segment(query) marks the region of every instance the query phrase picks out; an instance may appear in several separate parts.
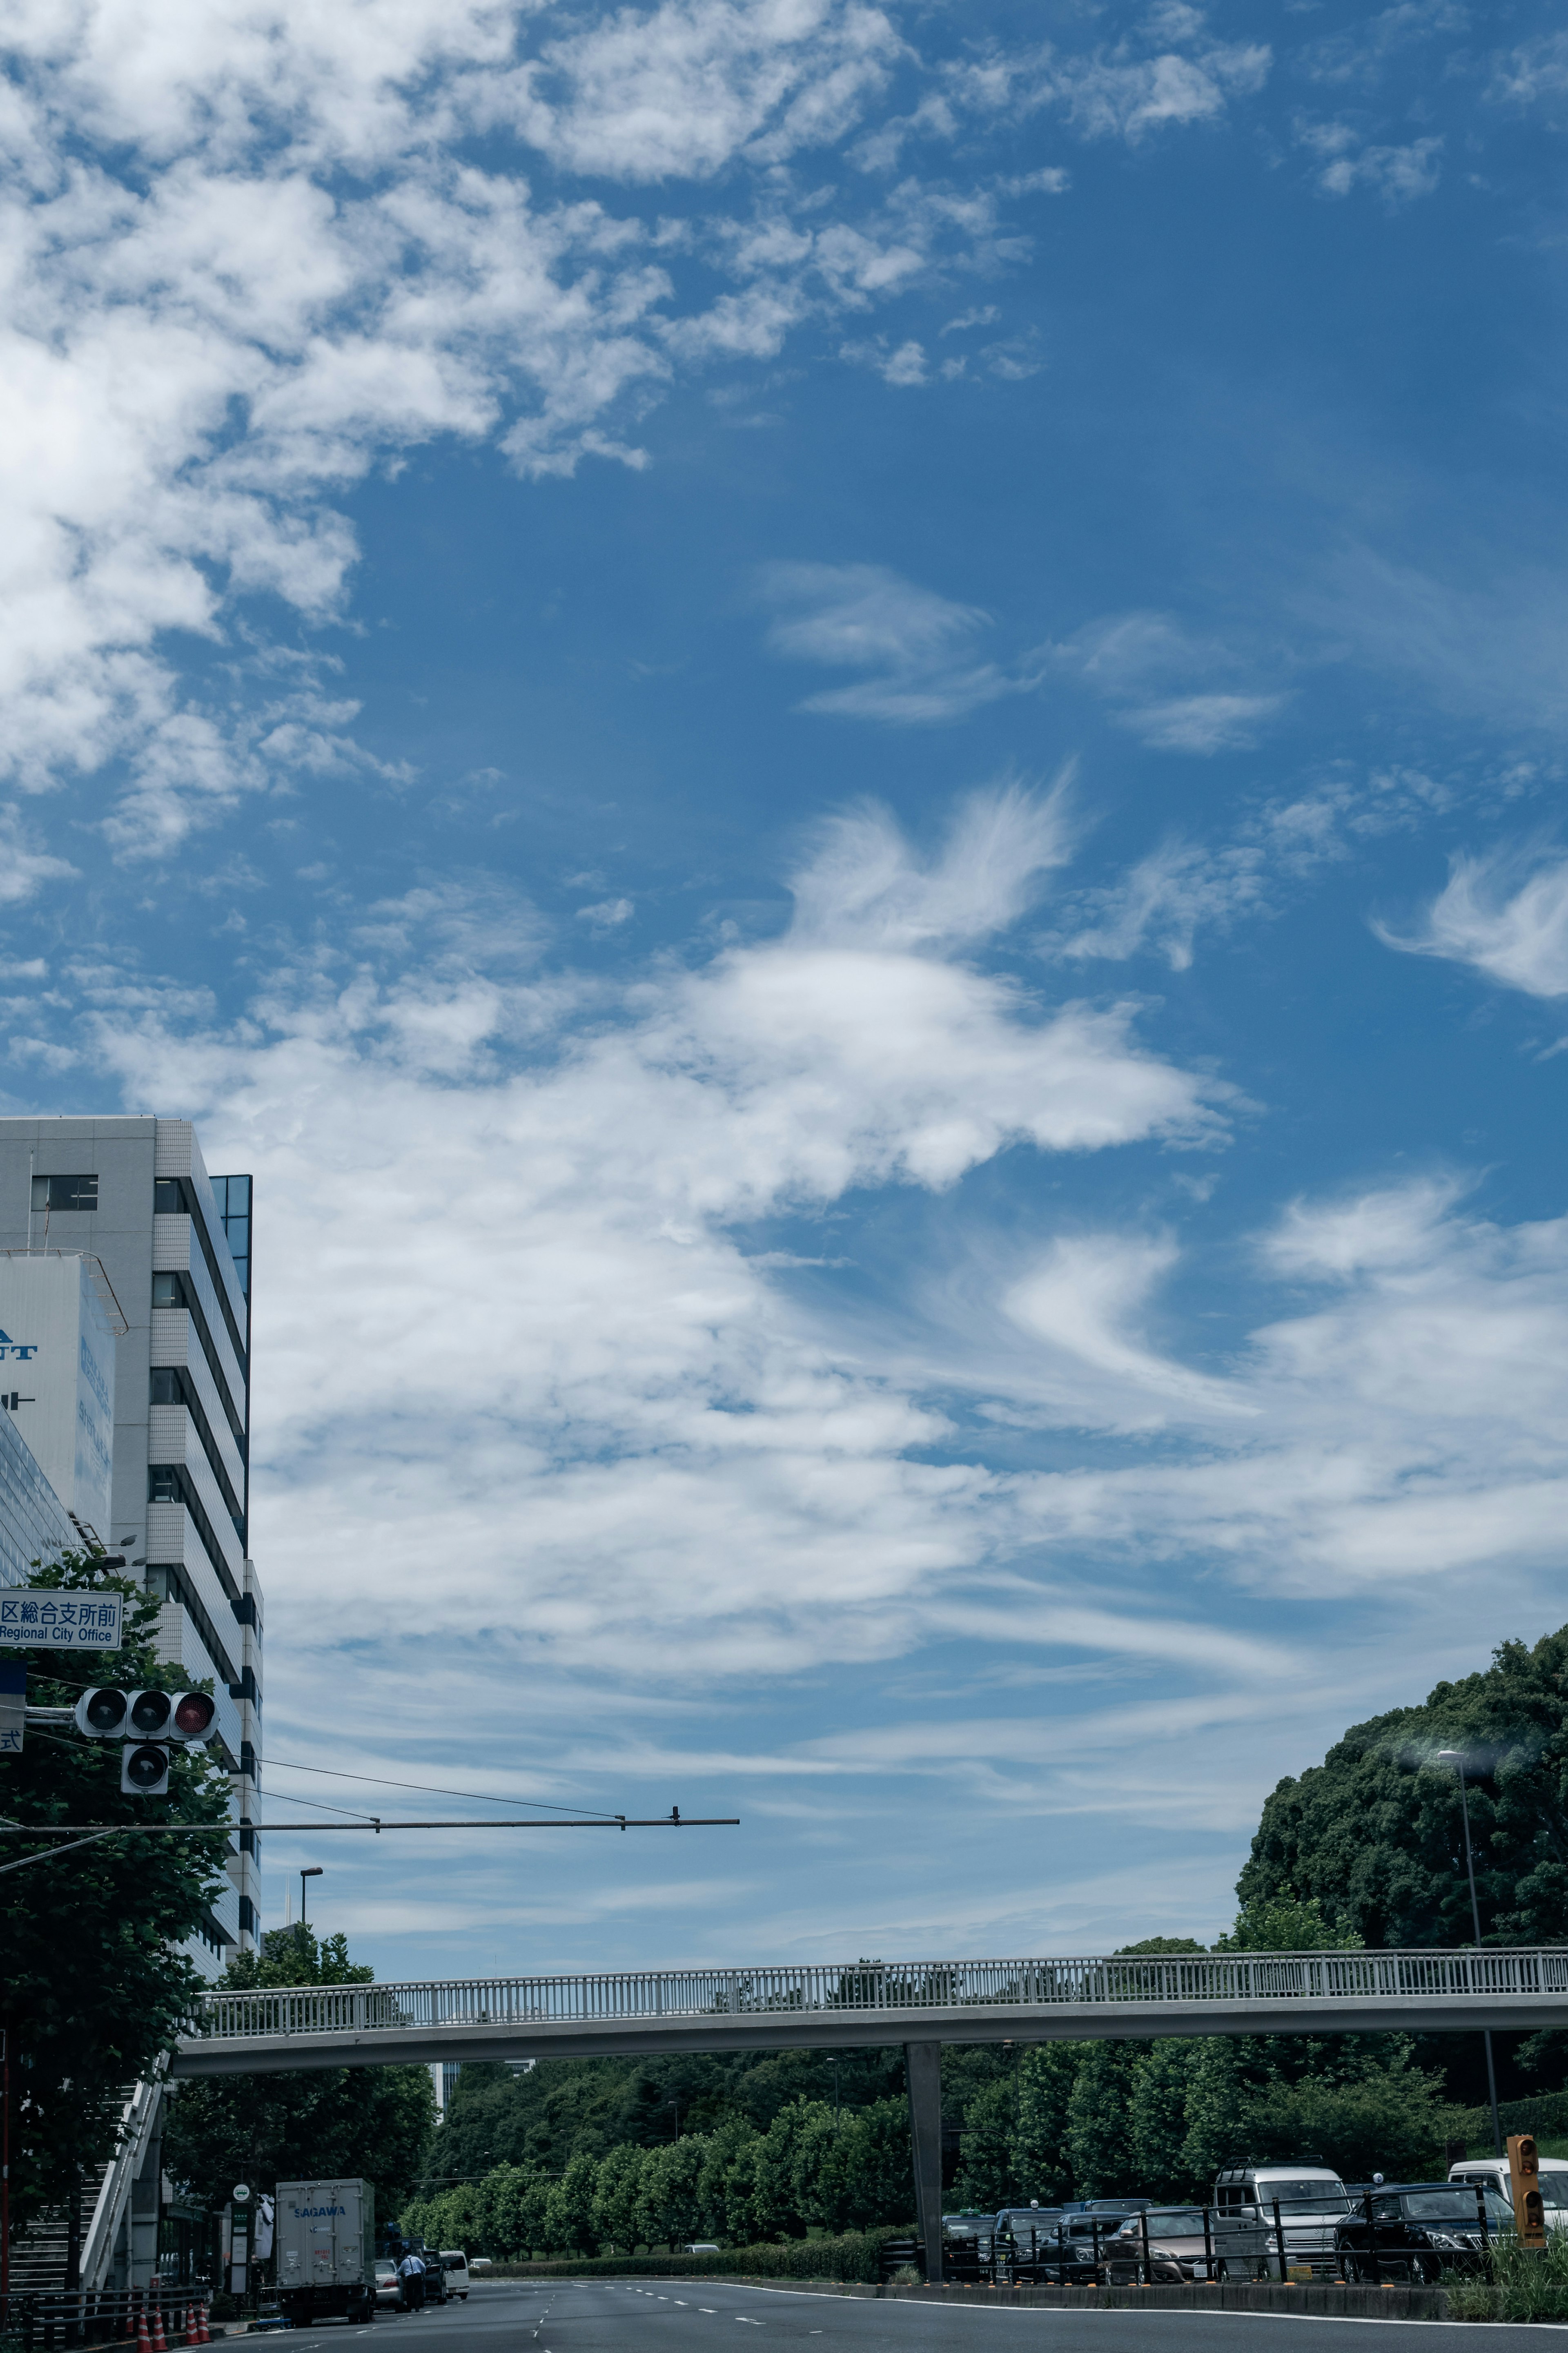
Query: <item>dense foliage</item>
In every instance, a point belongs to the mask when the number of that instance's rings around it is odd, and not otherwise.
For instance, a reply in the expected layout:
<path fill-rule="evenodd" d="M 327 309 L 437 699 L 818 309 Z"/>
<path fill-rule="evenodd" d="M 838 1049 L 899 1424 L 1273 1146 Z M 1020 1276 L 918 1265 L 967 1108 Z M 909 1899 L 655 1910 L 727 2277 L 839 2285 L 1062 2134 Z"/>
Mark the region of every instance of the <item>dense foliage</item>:
<path fill-rule="evenodd" d="M 1490 1667 L 1455 1683 L 1440 1683 L 1421 1705 L 1397 1710 L 1350 1729 L 1319 1766 L 1280 1782 L 1268 1800 L 1237 1890 L 1245 1905 L 1283 1895 L 1316 1899 L 1326 1916 L 1348 1924 L 1371 1946 L 1464 1945 L 1473 1943 L 1457 1775 L 1436 1754 L 1450 1747 L 1465 1757 L 1483 1941 L 1509 1944 L 1557 1943 L 1568 1933 L 1568 1626 L 1529 1648 L 1516 1641 L 1500 1646 Z"/>
<path fill-rule="evenodd" d="M 120 1794 L 121 1747 L 30 1725 L 22 1755 L 0 1757 L 0 1814 L 13 1823 L 180 1821 L 218 1827 L 189 1835 L 114 1836 L 0 1876 L 0 2017 L 16 2050 L 11 2167 L 12 2226 L 69 2195 L 79 2173 L 100 2166 L 112 2152 L 122 2094 L 176 2036 L 204 1981 L 177 1947 L 198 1930 L 227 1852 L 228 1777 L 205 1749 L 175 1750 L 167 1799 Z M 81 1689 L 94 1683 L 177 1689 L 185 1681 L 179 1670 L 160 1665 L 152 1648 L 159 1603 L 136 1584 L 98 1573 L 89 1556 L 68 1553 L 57 1566 L 35 1569 L 29 1583 L 39 1590 L 118 1592 L 125 1599 L 125 1642 L 118 1652 L 3 1651 L 7 1661 L 26 1660 L 29 1705 L 73 1706 Z M 36 1848 L 25 1837 L 0 1840 L 7 1862 Z"/>
<path fill-rule="evenodd" d="M 434 2094 L 428 2070 L 421 2065 L 404 2065 L 198 2078 L 178 2084 L 170 2105 L 163 2142 L 163 2169 L 208 2206 L 221 2205 L 239 2179 L 262 2186 L 317 2176 L 366 2179 L 375 2186 L 377 2215 L 383 2221 L 395 2215 L 416 2178 L 434 2120 Z M 319 1942 L 308 1926 L 268 1931 L 259 1952 L 236 1956 L 222 1983 L 237 1989 L 366 1982 L 374 1974 L 370 1967 L 352 1963 L 342 1935 Z"/>
<path fill-rule="evenodd" d="M 862 2231 L 913 2214 L 907 2101 L 893 2097 L 836 2115 L 828 2103 L 796 2098 L 778 2111 L 764 2133 L 735 2115 L 709 2133 L 689 2133 L 657 2147 L 621 2143 L 600 2158 L 580 2152 L 554 2177 L 529 2166 L 501 2166 L 475 2184 L 456 2184 L 410 2204 L 404 2226 L 433 2243 L 462 2245 L 505 2257 L 540 2253 L 586 2255 L 710 2239 L 734 2244 L 804 2237 L 813 2225 L 835 2233 Z"/>

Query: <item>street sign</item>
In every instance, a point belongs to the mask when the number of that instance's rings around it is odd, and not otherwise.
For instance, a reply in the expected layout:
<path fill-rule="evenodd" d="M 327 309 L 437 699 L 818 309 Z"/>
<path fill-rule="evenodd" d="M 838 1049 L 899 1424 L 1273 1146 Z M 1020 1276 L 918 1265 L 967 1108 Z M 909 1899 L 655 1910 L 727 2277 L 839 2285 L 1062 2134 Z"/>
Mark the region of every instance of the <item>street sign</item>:
<path fill-rule="evenodd" d="M 26 1662 L 0 1661 L 0 1756 L 22 1754 L 24 1746 L 26 1703 Z"/>
<path fill-rule="evenodd" d="M 122 1646 L 123 1597 L 118 1594 L 63 1592 L 56 1589 L 33 1588 L 0 1590 L 0 1646 L 99 1651 L 116 1650 Z"/>
<path fill-rule="evenodd" d="M 251 2193 L 248 2185 L 242 2183 L 234 2187 L 232 2196 L 235 2201 L 242 2203 L 249 2200 Z"/>

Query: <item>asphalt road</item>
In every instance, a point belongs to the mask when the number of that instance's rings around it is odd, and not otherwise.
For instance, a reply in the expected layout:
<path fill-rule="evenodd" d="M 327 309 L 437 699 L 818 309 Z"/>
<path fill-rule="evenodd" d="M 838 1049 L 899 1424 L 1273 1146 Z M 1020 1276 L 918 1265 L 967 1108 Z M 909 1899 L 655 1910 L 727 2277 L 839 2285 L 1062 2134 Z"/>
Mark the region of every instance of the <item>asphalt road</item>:
<path fill-rule="evenodd" d="M 289 2353 L 348 2353 L 368 2337 L 399 2340 L 398 2353 L 700 2353 L 736 2345 L 735 2327 L 770 2332 L 774 2347 L 798 2353 L 1410 2353 L 1418 2342 L 1432 2353 L 1434 2337 L 1467 2324 L 1401 2323 L 1217 2313 L 1013 2310 L 827 2296 L 805 2291 L 727 2287 L 708 2281 L 556 2280 L 476 2284 L 468 2299 L 409 2316 L 380 2312 L 368 2328 L 335 2324 L 287 2334 Z M 1472 2328 L 1477 2347 L 1489 2353 L 1519 2353 L 1568 2329 L 1537 2326 Z"/>

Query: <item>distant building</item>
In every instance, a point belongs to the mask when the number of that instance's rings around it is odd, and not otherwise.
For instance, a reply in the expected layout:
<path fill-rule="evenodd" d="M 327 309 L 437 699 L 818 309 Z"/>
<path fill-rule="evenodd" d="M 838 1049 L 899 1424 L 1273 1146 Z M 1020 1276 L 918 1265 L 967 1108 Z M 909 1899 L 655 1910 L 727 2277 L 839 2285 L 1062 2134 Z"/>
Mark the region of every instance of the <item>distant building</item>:
<path fill-rule="evenodd" d="M 100 1541 L 160 1597 L 159 1654 L 195 1681 L 211 1679 L 218 1704 L 218 1737 L 230 1769 L 236 1826 L 227 1895 L 218 1900 L 205 1944 L 209 1966 L 256 1942 L 259 1927 L 258 1788 L 261 1751 L 263 1603 L 248 1547 L 250 1356 L 251 1179 L 247 1175 L 208 1177 L 192 1124 L 140 1114 L 122 1117 L 0 1118 L 0 1357 L 1 1417 L 21 1433 L 72 1523 L 71 1542 Z M 113 1398 L 108 1482 L 97 1450 L 105 1427 L 89 1359 Z M 6 1432 L 0 1429 L 0 1519 L 8 1494 Z M 16 1581 L 10 1551 L 0 1531 L 0 1579 Z M 77 1360 L 68 1366 L 66 1352 L 74 1328 Z"/>

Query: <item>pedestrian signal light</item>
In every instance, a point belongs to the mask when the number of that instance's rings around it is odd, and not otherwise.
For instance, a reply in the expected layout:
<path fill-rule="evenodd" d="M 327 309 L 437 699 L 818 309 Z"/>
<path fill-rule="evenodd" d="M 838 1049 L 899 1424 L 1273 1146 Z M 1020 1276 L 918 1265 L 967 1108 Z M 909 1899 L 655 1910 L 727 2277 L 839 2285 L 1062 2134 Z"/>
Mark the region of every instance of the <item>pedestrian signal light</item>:
<path fill-rule="evenodd" d="M 216 1729 L 216 1703 L 210 1694 L 197 1692 L 129 1691 L 100 1687 L 84 1692 L 75 1707 L 76 1726 L 89 1737 L 121 1741 L 205 1743 Z"/>

